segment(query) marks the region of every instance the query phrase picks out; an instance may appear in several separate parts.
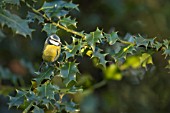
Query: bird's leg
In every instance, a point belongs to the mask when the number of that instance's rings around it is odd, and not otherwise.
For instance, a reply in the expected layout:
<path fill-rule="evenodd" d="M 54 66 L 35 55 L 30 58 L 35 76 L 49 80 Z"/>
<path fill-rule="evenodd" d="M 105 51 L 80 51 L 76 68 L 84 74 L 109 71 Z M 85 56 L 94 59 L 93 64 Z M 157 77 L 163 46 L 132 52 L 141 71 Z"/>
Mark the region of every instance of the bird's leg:
<path fill-rule="evenodd" d="M 45 62 L 43 60 L 41 64 L 39 67 L 39 68 L 38 72 L 42 72 L 42 67 Z"/>

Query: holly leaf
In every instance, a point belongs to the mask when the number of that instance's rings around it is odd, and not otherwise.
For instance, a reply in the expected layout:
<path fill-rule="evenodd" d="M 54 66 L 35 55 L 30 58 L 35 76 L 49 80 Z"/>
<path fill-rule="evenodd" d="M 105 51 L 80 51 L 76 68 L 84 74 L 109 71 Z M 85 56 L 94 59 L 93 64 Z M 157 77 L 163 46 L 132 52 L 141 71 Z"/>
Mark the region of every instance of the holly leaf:
<path fill-rule="evenodd" d="M 41 101 L 39 100 L 41 99 L 37 96 L 36 96 L 34 92 L 30 90 L 28 90 L 26 95 L 25 95 L 28 103 L 29 102 L 31 101 L 32 103 L 32 101 L 37 102 Z"/>
<path fill-rule="evenodd" d="M 71 81 L 75 81 L 76 83 L 76 74 L 80 72 L 79 71 L 77 67 L 78 64 L 74 62 L 68 62 L 64 64 L 63 64 L 61 68 L 60 69 L 60 75 L 63 79 L 63 81 L 66 85 L 67 87 L 68 85 Z"/>
<path fill-rule="evenodd" d="M 116 42 L 119 38 L 117 34 L 118 33 L 113 31 L 111 34 L 106 34 L 105 32 L 105 38 L 106 36 L 107 40 L 111 46 L 112 45 L 116 43 Z"/>
<path fill-rule="evenodd" d="M 147 69 L 146 65 L 149 64 L 153 64 L 152 57 L 151 55 L 147 53 L 143 53 L 141 57 L 140 58 L 140 62 L 142 66 L 143 67 Z"/>
<path fill-rule="evenodd" d="M 126 40 L 129 42 L 130 42 L 134 43 L 135 41 L 134 36 L 133 36 L 129 33 L 127 33 L 124 38 Z"/>
<path fill-rule="evenodd" d="M 150 43 L 148 44 L 152 47 L 156 46 L 155 45 L 155 39 L 157 38 L 153 38 L 149 39 L 145 39 Z"/>
<path fill-rule="evenodd" d="M 137 47 L 142 45 L 146 47 L 147 48 L 149 44 L 149 40 L 144 39 L 140 34 L 138 37 L 135 37 L 135 40 Z"/>
<path fill-rule="evenodd" d="M 77 9 L 75 10 L 79 11 L 78 6 L 77 4 L 72 3 L 72 1 L 68 2 L 66 2 L 63 6 L 68 9 Z"/>
<path fill-rule="evenodd" d="M 72 21 L 70 17 L 65 17 L 59 20 L 59 22 L 60 24 L 66 27 L 70 26 L 74 26 L 76 28 L 77 21 L 76 23 L 75 19 L 73 20 Z"/>
<path fill-rule="evenodd" d="M 52 9 L 48 10 L 50 11 L 45 11 L 46 15 L 50 18 L 54 17 L 61 18 L 62 16 L 66 16 L 68 13 L 68 11 L 62 9 L 54 8 Z"/>
<path fill-rule="evenodd" d="M 34 104 L 34 109 L 31 111 L 34 113 L 44 113 L 44 110 L 35 105 Z"/>
<path fill-rule="evenodd" d="M 11 14 L 9 11 L 5 10 L 0 10 L 0 21 L 2 26 L 6 25 L 12 29 L 16 34 L 20 34 L 24 36 L 25 38 L 27 35 L 31 37 L 31 34 L 33 30 L 29 28 L 27 20 L 22 19 L 18 16 L 14 14 Z"/>
<path fill-rule="evenodd" d="M 93 53 L 92 58 L 97 58 L 98 60 L 99 61 L 95 63 L 98 63 L 96 65 L 102 64 L 101 65 L 105 68 L 106 68 L 106 64 L 108 61 L 107 62 L 105 58 L 108 53 L 103 54 L 102 55 L 101 50 L 98 49 L 98 50 Z"/>
<path fill-rule="evenodd" d="M 61 0 L 56 0 L 54 1 L 48 2 L 44 2 L 44 3 L 41 9 L 43 10 L 48 9 L 55 8 L 53 7 L 61 8 L 65 8 L 71 10 L 69 9 L 74 9 L 78 10 L 78 5 L 73 3 L 71 2 L 73 1 L 68 2 Z"/>
<path fill-rule="evenodd" d="M 163 44 L 167 49 L 169 47 L 170 41 L 169 42 L 166 38 L 166 40 L 163 40 Z"/>
<path fill-rule="evenodd" d="M 73 42 L 74 43 L 70 44 L 65 43 L 67 44 L 64 46 L 65 51 L 64 51 L 66 55 L 66 59 L 71 58 L 69 57 L 73 57 L 78 54 L 76 53 L 79 52 L 81 49 L 82 44 L 82 40 L 74 38 L 75 37 L 71 37 L 73 38 Z"/>
<path fill-rule="evenodd" d="M 170 47 L 167 48 L 169 49 L 165 49 L 163 55 L 164 53 L 166 59 L 167 56 L 170 56 Z"/>
<path fill-rule="evenodd" d="M 16 90 L 17 93 L 15 97 L 11 97 L 10 95 L 9 99 L 10 97 L 10 103 L 8 103 L 10 109 L 13 105 L 14 106 L 18 107 L 23 104 L 25 99 L 25 94 L 26 96 L 27 92 Z"/>
<path fill-rule="evenodd" d="M 6 3 L 7 3 L 15 5 L 20 5 L 20 0 L 2 0 Z"/>
<path fill-rule="evenodd" d="M 64 16 L 68 14 L 68 11 L 64 9 L 64 7 L 67 2 L 59 0 L 58 1 L 44 2 L 43 7 L 42 5 L 41 11 L 42 9 L 49 18 L 55 17 L 60 18 L 62 16 Z"/>
<path fill-rule="evenodd" d="M 121 70 L 125 70 L 129 68 L 130 67 L 132 67 L 134 69 L 138 69 L 141 65 L 140 60 L 138 56 L 131 56 L 127 58 L 124 64 L 120 66 Z"/>
<path fill-rule="evenodd" d="M 39 22 L 39 23 L 43 23 L 44 21 L 44 19 L 40 16 L 34 13 L 30 12 L 28 12 L 27 17 L 27 21 L 30 23 L 35 21 L 36 20 L 40 21 Z"/>
<path fill-rule="evenodd" d="M 72 101 L 65 103 L 65 108 L 66 112 L 71 113 L 76 113 L 77 111 L 81 111 L 77 108 L 78 106 L 78 105 Z"/>
<path fill-rule="evenodd" d="M 43 28 L 42 31 L 45 31 L 48 35 L 55 34 L 56 34 L 57 30 L 57 27 L 52 24 L 46 23 L 45 23 Z"/>
<path fill-rule="evenodd" d="M 97 42 L 98 44 L 101 40 L 102 39 L 104 38 L 102 31 L 97 28 L 98 29 L 94 32 L 89 33 L 91 34 L 86 34 L 86 38 L 85 38 L 87 42 L 91 47 L 94 52 L 96 44 Z"/>
<path fill-rule="evenodd" d="M 113 57 L 117 62 L 117 60 L 122 58 L 126 59 L 127 54 L 133 54 L 133 51 L 137 51 L 136 50 L 133 44 L 132 45 L 124 46 L 121 48 L 119 52 L 113 55 Z"/>
<path fill-rule="evenodd" d="M 105 69 L 103 71 L 104 74 L 106 79 L 117 80 L 121 80 L 123 76 L 122 75 L 119 71 L 118 67 L 114 64 L 113 64 L 109 66 Z"/>
<path fill-rule="evenodd" d="M 44 84 L 38 87 L 37 86 L 38 96 L 42 97 L 40 98 L 44 98 L 44 97 L 48 99 L 56 99 L 54 98 L 55 92 L 55 91 L 59 90 L 59 87 L 55 86 L 50 83 L 46 83 L 48 84 Z"/>
<path fill-rule="evenodd" d="M 38 76 L 32 80 L 35 81 L 36 81 L 38 87 L 38 85 L 40 85 L 43 80 L 51 80 L 51 77 L 54 76 L 54 68 L 53 67 L 49 67 L 48 69 L 43 72 L 39 73 L 38 74 L 37 72 Z"/>
<path fill-rule="evenodd" d="M 48 110 L 51 103 L 52 104 L 50 100 L 45 98 L 43 98 L 42 103 L 43 106 L 44 104 L 47 108 Z"/>
<path fill-rule="evenodd" d="M 154 45 L 155 46 L 157 51 L 162 47 L 162 43 L 156 41 Z"/>

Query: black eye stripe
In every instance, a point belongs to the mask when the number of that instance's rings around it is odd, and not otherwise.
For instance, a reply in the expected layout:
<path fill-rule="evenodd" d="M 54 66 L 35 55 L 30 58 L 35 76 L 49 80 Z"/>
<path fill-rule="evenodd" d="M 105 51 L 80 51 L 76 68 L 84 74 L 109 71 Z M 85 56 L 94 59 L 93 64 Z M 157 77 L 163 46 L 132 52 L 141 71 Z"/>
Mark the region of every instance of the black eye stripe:
<path fill-rule="evenodd" d="M 56 41 L 54 42 L 59 42 L 57 40 L 51 39 L 50 40 Z"/>

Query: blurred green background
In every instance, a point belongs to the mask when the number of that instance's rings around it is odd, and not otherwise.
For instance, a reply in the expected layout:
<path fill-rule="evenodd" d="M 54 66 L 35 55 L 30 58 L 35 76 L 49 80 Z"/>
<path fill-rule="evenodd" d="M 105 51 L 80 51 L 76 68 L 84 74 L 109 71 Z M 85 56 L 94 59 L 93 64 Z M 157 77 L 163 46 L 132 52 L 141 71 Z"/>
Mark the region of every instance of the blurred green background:
<path fill-rule="evenodd" d="M 98 69 L 94 66 L 89 58 L 80 59 L 79 69 L 82 74 L 82 83 L 85 88 L 84 94 L 77 94 L 76 100 L 80 102 L 81 110 L 82 113 L 170 113 L 170 75 L 167 69 L 163 68 L 167 65 L 167 62 L 161 54 L 163 53 L 157 53 L 153 55 L 153 59 L 155 66 L 150 66 L 150 69 L 146 72 L 144 76 L 140 78 L 136 76 L 130 75 L 125 77 L 120 81 L 108 81 L 107 84 L 99 88 L 93 90 L 92 87 L 103 79 L 103 76 L 100 69 Z M 140 34 L 148 38 L 152 38 L 157 37 L 157 40 L 161 41 L 164 39 L 170 39 L 170 0 L 73 0 L 73 2 L 79 4 L 80 12 L 72 12 L 71 14 L 78 22 L 78 32 L 83 30 L 86 32 L 94 31 L 98 27 L 108 33 L 113 30 L 118 31 L 119 36 L 123 38 L 129 34 L 134 35 Z M 8 28 L 6 26 L 1 29 L 0 36 L 0 107 L 0 113 L 19 113 L 21 110 L 13 108 L 9 110 L 7 105 L 8 101 L 7 94 L 14 95 L 13 89 L 17 88 L 21 88 L 29 87 L 31 83 L 30 81 L 41 62 L 42 61 L 41 56 L 44 42 L 47 36 L 46 32 L 42 32 L 42 26 L 36 21 L 29 26 L 35 30 L 32 34 L 33 38 L 24 38 L 21 36 L 14 33 Z M 25 6 L 21 4 L 20 8 L 12 11 L 24 18 L 26 17 Z M 59 34 L 61 38 L 62 42 L 69 41 L 70 34 L 60 30 Z M 35 5 L 38 7 L 42 5 L 44 1 L 38 1 Z"/>

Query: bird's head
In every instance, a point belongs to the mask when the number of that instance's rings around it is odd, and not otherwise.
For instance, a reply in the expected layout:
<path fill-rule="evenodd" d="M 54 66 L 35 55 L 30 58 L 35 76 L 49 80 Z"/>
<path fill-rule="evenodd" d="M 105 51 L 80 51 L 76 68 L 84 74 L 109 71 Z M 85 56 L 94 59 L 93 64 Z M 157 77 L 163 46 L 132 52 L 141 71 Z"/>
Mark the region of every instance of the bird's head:
<path fill-rule="evenodd" d="M 55 34 L 52 35 L 47 38 L 47 42 L 52 45 L 59 46 L 61 46 L 60 38 Z"/>

